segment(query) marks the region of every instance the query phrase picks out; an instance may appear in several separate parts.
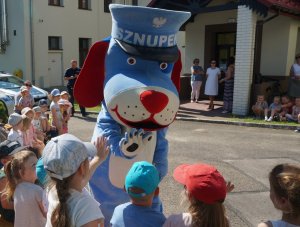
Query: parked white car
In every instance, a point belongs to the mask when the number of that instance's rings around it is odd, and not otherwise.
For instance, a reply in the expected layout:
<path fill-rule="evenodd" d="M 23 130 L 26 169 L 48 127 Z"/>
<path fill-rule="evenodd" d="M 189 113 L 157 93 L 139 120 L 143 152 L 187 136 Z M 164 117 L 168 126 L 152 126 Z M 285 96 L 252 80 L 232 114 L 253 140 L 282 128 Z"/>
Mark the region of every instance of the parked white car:
<path fill-rule="evenodd" d="M 0 91 L 0 123 L 6 123 L 9 115 L 14 112 L 14 99 L 11 98 L 11 97 Z"/>
<path fill-rule="evenodd" d="M 9 96 L 14 100 L 16 94 L 20 91 L 20 87 L 24 85 L 24 81 L 18 77 L 17 77 L 13 75 L 1 72 L 0 75 L 0 92 L 1 92 Z M 42 89 L 35 86 L 32 86 L 32 88 L 30 91 L 31 94 L 34 98 L 35 103 L 37 104 L 40 99 L 44 99 L 48 100 L 48 92 Z"/>

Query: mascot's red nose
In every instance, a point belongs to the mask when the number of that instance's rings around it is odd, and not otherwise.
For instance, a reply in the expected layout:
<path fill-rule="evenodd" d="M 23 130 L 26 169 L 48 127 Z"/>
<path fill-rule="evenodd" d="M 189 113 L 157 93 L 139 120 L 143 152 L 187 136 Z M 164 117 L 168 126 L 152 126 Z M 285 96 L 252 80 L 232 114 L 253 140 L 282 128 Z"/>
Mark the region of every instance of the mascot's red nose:
<path fill-rule="evenodd" d="M 140 99 L 143 105 L 151 114 L 155 114 L 160 112 L 165 108 L 168 103 L 169 100 L 167 96 L 163 93 L 156 91 L 152 90 L 148 90 L 143 92 L 142 92 L 140 96 Z"/>

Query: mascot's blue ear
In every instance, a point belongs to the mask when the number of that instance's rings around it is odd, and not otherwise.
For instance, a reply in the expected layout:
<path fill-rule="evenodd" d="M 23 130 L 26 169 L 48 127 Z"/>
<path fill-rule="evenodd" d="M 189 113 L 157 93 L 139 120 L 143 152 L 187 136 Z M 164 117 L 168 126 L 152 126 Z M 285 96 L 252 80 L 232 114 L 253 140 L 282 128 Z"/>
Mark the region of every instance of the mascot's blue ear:
<path fill-rule="evenodd" d="M 105 74 L 105 58 L 109 45 L 109 39 L 105 39 L 104 41 L 100 41 L 93 44 L 89 52 L 79 75 L 76 81 L 74 89 L 74 95 L 76 100 L 81 106 L 88 107 L 93 107 L 99 105 L 103 99 L 103 86 Z"/>

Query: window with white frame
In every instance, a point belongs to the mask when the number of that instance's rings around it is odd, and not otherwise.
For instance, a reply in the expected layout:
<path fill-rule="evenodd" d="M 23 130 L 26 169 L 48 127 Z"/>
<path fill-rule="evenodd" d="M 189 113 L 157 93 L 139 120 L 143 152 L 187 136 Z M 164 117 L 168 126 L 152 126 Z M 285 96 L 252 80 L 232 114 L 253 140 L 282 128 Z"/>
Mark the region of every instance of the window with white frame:
<path fill-rule="evenodd" d="M 104 0 L 104 12 L 105 12 L 109 13 L 109 4 L 117 4 L 132 5 L 138 5 L 138 0 Z"/>
<path fill-rule="evenodd" d="M 78 8 L 81 9 L 87 10 L 91 10 L 91 0 L 78 0 Z"/>
<path fill-rule="evenodd" d="M 55 6 L 63 6 L 63 0 L 48 0 L 48 5 Z"/>
<path fill-rule="evenodd" d="M 48 39 L 48 49 L 51 50 L 62 50 L 62 37 L 60 36 L 49 36 Z"/>

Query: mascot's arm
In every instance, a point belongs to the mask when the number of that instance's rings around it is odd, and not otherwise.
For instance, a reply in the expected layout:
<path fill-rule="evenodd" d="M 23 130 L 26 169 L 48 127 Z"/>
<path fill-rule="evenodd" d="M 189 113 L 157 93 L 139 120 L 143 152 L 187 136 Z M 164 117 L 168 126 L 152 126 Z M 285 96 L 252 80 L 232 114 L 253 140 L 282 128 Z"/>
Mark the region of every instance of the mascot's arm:
<path fill-rule="evenodd" d="M 102 108 L 100 113 L 98 117 L 97 125 L 96 126 L 97 130 L 97 134 L 105 136 L 108 140 L 110 147 L 111 152 L 116 156 L 119 156 L 130 159 L 136 156 L 137 152 L 134 151 L 130 152 L 126 152 L 122 150 L 123 146 L 124 142 L 125 141 L 127 145 L 132 140 L 131 132 L 129 136 L 128 133 L 125 133 L 125 137 L 122 136 L 122 130 L 120 124 L 117 123 L 111 116 L 107 110 L 105 105 L 102 105 Z M 140 133 L 137 133 L 137 135 L 135 135 L 140 137 Z M 123 142 L 123 143 L 120 143 L 120 141 Z M 95 139 L 94 137 L 93 140 Z"/>
<path fill-rule="evenodd" d="M 117 156 L 119 156 L 126 157 L 120 149 L 119 144 L 120 140 L 122 139 L 121 132 L 121 128 L 120 126 L 111 116 L 104 105 L 102 103 L 100 114 L 99 114 L 96 126 L 96 132 L 93 137 L 101 135 L 106 137 L 107 138 L 111 153 L 112 153 Z M 93 138 L 94 142 L 95 138 Z"/>
<path fill-rule="evenodd" d="M 156 146 L 153 160 L 153 164 L 155 165 L 159 172 L 160 179 L 161 181 L 166 174 L 167 174 L 168 170 L 168 159 L 167 161 L 168 155 L 168 141 L 166 138 L 167 128 L 166 128 L 158 131 L 157 132 L 157 142 Z"/>

